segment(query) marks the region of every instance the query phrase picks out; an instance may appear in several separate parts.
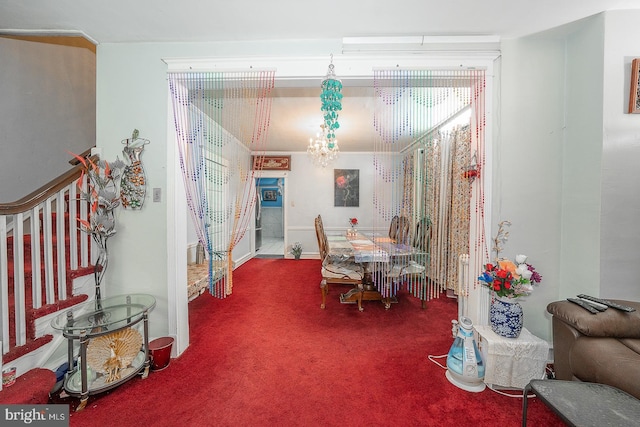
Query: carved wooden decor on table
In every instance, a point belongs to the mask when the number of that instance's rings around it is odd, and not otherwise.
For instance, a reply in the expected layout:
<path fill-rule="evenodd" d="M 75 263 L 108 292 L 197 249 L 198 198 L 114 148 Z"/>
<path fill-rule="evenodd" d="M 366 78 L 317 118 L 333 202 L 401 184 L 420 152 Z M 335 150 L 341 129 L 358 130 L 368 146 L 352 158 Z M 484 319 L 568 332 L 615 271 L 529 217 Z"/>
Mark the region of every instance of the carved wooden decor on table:
<path fill-rule="evenodd" d="M 291 170 L 291 156 L 253 156 L 253 170 Z"/>

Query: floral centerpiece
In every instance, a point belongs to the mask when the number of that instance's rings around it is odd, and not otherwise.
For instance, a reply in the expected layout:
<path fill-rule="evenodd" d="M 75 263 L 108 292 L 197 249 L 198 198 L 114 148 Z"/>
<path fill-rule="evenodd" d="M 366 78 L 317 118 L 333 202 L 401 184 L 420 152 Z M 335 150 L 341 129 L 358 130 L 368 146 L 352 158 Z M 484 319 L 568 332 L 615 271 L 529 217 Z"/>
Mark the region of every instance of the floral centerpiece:
<path fill-rule="evenodd" d="M 347 235 L 350 236 L 356 236 L 357 234 L 357 229 L 355 228 L 358 224 L 358 222 L 357 218 L 353 217 L 355 218 L 349 218 L 349 225 L 351 226 L 351 230 L 347 230 Z"/>
<path fill-rule="evenodd" d="M 299 259 L 301 255 L 302 251 L 302 247 L 300 242 L 295 242 L 291 247 L 290 254 L 292 254 L 293 255 L 295 259 Z"/>
<path fill-rule="evenodd" d="M 494 240 L 494 249 L 496 256 L 496 262 L 485 264 L 483 272 L 478 278 L 482 285 L 488 287 L 494 294 L 490 310 L 490 322 L 493 331 L 502 336 L 512 338 L 518 338 L 523 325 L 523 314 L 522 307 L 517 303 L 517 299 L 531 294 L 533 290 L 533 285 L 541 283 L 542 277 L 531 264 L 527 262 L 527 256 L 521 254 L 516 256 L 514 260 L 500 258 L 501 246 L 508 238 L 508 233 L 504 228 L 512 224 L 506 220 L 499 224 L 498 232 Z"/>
<path fill-rule="evenodd" d="M 533 290 L 533 285 L 541 282 L 542 277 L 531 264 L 527 263 L 527 256 L 521 254 L 515 256 L 515 262 L 507 259 L 501 259 L 497 260 L 497 264 L 489 263 L 485 264 L 485 270 L 477 279 L 494 292 L 499 297 L 516 298 L 529 295 Z"/>

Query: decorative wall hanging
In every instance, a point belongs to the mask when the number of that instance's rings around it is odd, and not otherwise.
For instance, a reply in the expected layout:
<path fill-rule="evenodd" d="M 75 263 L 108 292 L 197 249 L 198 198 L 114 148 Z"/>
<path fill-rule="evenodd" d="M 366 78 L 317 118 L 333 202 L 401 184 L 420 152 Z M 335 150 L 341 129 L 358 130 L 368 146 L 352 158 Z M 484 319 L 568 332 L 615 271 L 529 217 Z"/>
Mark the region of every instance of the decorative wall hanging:
<path fill-rule="evenodd" d="M 471 183 L 472 182 L 479 176 L 479 167 L 477 163 L 477 155 L 475 152 L 473 156 L 472 155 L 471 163 L 465 167 L 463 173 L 463 177 L 468 179 Z"/>
<path fill-rule="evenodd" d="M 139 132 L 136 128 L 131 135 L 133 136 L 122 141 L 125 146 L 122 151 L 130 163 L 124 168 L 121 184 L 121 200 L 123 208 L 137 209 L 141 209 L 144 203 L 146 191 L 146 181 L 145 172 L 140 158 L 145 146 L 151 142 L 147 139 L 139 138 Z"/>
<path fill-rule="evenodd" d="M 334 169 L 334 207 L 359 207 L 359 170 L 347 169 Z"/>
<path fill-rule="evenodd" d="M 632 60 L 630 83 L 629 111 L 627 112 L 631 113 L 640 113 L 640 58 L 636 58 Z"/>
<path fill-rule="evenodd" d="M 253 170 L 291 170 L 291 156 L 253 156 Z"/>

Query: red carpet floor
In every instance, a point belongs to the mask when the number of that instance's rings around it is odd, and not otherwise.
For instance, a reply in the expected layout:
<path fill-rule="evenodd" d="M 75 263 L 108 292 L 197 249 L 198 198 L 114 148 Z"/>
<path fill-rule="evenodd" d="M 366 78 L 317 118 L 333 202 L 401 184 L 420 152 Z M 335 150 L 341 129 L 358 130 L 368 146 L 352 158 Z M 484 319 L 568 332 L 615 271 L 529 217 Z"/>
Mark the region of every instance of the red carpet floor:
<path fill-rule="evenodd" d="M 428 360 L 427 355 L 446 355 L 452 342 L 450 321 L 456 316 L 456 301 L 444 297 L 428 302 L 426 311 L 421 309 L 419 301 L 403 293 L 389 311 L 377 302 L 365 302 L 365 312 L 358 312 L 356 305 L 340 305 L 337 290 L 331 293 L 325 310 L 320 309 L 319 260 L 254 259 L 235 270 L 233 294 L 225 300 L 218 300 L 205 293 L 190 303 L 190 347 L 164 370 L 151 373 L 146 380 L 137 378 L 105 394 L 90 397 L 87 407 L 70 418 L 70 426 L 461 426 L 516 426 L 521 424 L 522 399 L 503 396 L 488 389 L 481 393 L 471 393 L 460 390 L 446 381 L 444 369 Z M 537 399 L 530 399 L 528 420 L 530 426 L 563 426 L 562 422 Z"/>

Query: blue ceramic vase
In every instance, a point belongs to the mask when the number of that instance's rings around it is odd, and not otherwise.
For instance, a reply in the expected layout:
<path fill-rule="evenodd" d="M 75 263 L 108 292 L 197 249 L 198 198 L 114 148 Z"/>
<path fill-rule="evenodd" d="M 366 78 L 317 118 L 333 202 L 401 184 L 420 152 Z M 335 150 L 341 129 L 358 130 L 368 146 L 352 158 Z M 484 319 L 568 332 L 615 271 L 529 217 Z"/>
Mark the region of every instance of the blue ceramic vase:
<path fill-rule="evenodd" d="M 499 335 L 508 338 L 516 338 L 519 336 L 523 326 L 523 310 L 520 304 L 514 300 L 502 299 L 494 297 L 491 304 L 490 311 L 490 322 L 492 330 Z"/>

